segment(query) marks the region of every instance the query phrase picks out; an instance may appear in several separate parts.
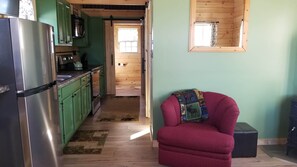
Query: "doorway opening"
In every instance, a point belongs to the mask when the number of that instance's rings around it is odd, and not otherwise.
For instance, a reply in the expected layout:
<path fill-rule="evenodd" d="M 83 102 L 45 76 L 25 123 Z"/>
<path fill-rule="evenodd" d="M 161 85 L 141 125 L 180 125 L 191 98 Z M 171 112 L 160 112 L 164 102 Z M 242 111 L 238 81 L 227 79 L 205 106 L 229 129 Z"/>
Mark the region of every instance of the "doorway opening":
<path fill-rule="evenodd" d="M 115 63 L 115 96 L 141 96 L 141 59 L 142 51 L 141 46 L 142 42 L 141 29 L 141 24 L 121 23 L 114 23 L 114 41 Z"/>

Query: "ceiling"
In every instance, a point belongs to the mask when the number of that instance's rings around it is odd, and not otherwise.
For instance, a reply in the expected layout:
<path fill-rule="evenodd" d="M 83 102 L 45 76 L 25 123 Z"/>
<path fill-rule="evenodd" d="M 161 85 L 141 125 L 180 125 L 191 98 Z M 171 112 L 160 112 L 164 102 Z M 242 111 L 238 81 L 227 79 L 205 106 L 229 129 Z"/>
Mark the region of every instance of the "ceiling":
<path fill-rule="evenodd" d="M 146 2 L 149 0 L 66 0 L 70 3 L 76 8 L 79 9 L 86 14 L 93 17 L 99 17 L 108 18 L 111 16 L 114 18 L 139 18 L 144 17 L 145 13 L 145 8 Z"/>

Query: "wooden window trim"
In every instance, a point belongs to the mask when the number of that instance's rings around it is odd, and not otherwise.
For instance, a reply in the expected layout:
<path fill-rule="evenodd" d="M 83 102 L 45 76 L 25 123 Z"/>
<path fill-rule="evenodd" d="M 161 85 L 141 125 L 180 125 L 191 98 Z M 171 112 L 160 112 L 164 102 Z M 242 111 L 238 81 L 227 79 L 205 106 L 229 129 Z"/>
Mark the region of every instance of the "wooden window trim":
<path fill-rule="evenodd" d="M 195 14 L 197 2 L 196 0 L 191 0 L 190 7 L 190 22 L 189 41 L 189 52 L 243 52 L 247 51 L 247 47 L 248 37 L 247 39 L 248 33 L 248 21 L 250 6 L 250 0 L 244 0 L 244 13 L 243 28 L 242 43 L 242 47 L 205 47 L 195 46 L 194 43 L 194 24 L 196 21 L 196 12 Z"/>

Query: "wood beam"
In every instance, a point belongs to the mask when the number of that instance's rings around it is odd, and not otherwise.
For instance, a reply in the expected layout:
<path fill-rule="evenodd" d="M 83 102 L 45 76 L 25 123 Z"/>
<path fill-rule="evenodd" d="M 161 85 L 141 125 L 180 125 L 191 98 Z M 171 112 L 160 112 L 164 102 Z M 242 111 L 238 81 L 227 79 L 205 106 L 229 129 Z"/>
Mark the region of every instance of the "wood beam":
<path fill-rule="evenodd" d="M 145 13 L 145 11 L 141 10 L 114 10 L 96 9 L 81 9 L 84 13 L 92 17 L 99 17 L 108 18 L 112 15 L 115 18 L 124 18 L 128 17 L 135 18 L 144 17 Z"/>
<path fill-rule="evenodd" d="M 145 2 L 148 0 L 67 0 L 69 3 L 74 4 L 85 4 L 102 5 L 145 5 Z"/>

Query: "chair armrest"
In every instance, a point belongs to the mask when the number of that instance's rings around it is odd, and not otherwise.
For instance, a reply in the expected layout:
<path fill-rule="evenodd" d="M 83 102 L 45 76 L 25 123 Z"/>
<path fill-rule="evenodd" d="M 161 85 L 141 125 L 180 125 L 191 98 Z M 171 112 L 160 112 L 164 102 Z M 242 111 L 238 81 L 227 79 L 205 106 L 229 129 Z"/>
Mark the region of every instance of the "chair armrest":
<path fill-rule="evenodd" d="M 166 99 L 161 105 L 162 112 L 165 126 L 178 126 L 176 125 L 180 124 L 180 107 L 177 98 L 174 96 L 172 95 Z"/>
<path fill-rule="evenodd" d="M 230 97 L 226 96 L 219 102 L 216 108 L 215 115 L 216 120 L 214 123 L 220 132 L 228 134 L 233 136 L 234 132 L 234 129 L 236 125 L 237 119 L 239 114 L 239 110 L 237 105 L 235 101 Z"/>

